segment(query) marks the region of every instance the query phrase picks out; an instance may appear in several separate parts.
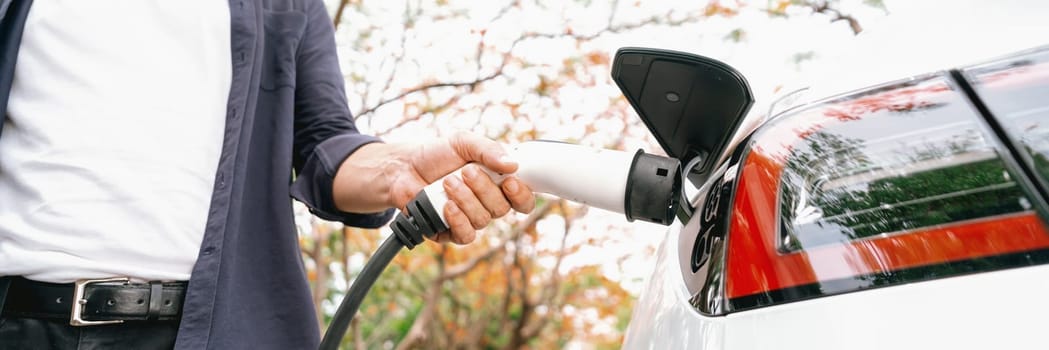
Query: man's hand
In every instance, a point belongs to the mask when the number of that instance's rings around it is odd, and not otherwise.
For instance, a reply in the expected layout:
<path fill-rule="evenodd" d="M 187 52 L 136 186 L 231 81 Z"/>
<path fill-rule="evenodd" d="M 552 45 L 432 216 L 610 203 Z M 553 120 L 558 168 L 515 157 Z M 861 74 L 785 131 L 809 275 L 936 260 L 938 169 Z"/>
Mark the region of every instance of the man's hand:
<path fill-rule="evenodd" d="M 450 200 L 443 209 L 450 231 L 438 233 L 434 240 L 468 244 L 475 239 L 477 230 L 487 226 L 492 220 L 508 213 L 511 208 L 524 214 L 534 209 L 535 199 L 531 189 L 513 176 L 508 176 L 499 187 L 477 167 L 481 165 L 493 171 L 504 174 L 511 174 L 517 170 L 517 164 L 506 157 L 506 153 L 497 142 L 468 133 L 459 133 L 453 137 L 422 145 L 386 144 L 375 143 L 362 146 L 341 164 L 336 174 L 333 188 L 336 204 L 341 211 L 363 213 L 380 211 L 390 207 L 403 208 L 425 186 L 461 168 L 462 177 L 450 176 L 444 180 L 443 186 Z"/>

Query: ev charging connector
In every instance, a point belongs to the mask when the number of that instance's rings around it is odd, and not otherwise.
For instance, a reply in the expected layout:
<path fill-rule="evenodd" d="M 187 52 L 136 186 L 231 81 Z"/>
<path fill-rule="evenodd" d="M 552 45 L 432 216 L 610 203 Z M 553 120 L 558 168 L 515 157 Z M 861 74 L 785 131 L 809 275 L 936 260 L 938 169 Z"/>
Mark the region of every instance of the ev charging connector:
<path fill-rule="evenodd" d="M 550 194 L 591 206 L 623 214 L 629 221 L 640 220 L 666 225 L 671 224 L 677 211 L 681 185 L 680 163 L 677 159 L 648 154 L 640 150 L 632 153 L 620 151 L 597 149 L 566 143 L 547 141 L 531 141 L 516 145 L 508 150 L 509 156 L 520 165 L 515 175 L 535 192 Z M 440 179 L 424 188 L 406 207 L 406 211 L 397 216 L 391 226 L 393 233 L 378 249 L 357 277 L 333 318 L 319 348 L 336 350 L 368 290 L 402 246 L 411 249 L 438 233 L 449 230 L 442 212 L 448 199 Z M 489 176 L 500 185 L 505 176 L 487 171 Z"/>

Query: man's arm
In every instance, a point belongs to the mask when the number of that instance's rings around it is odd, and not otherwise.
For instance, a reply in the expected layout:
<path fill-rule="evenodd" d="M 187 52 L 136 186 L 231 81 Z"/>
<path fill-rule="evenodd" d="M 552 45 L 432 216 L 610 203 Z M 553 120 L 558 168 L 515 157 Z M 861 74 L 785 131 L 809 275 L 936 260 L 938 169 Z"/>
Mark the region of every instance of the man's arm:
<path fill-rule="evenodd" d="M 466 133 L 424 145 L 384 144 L 376 138 L 358 133 L 347 106 L 344 87 L 335 49 L 334 29 L 322 2 L 318 0 L 305 0 L 306 25 L 296 57 L 295 124 L 294 164 L 298 175 L 292 186 L 292 195 L 309 206 L 313 213 L 323 218 L 363 227 L 376 227 L 386 223 L 391 216 L 388 208 L 402 208 L 426 185 L 433 182 L 471 162 L 475 162 L 502 173 L 513 173 L 518 165 L 500 158 L 505 154 L 500 145 L 493 141 Z M 507 179 L 500 188 L 474 166 L 468 166 L 463 171 L 464 178 L 449 178 L 444 185 L 450 200 L 443 210 L 451 231 L 438 236 L 457 243 L 469 243 L 474 239 L 475 231 L 487 225 L 493 217 L 503 216 L 512 208 L 527 213 L 534 205 L 534 195 L 519 180 Z"/>
<path fill-rule="evenodd" d="M 293 164 L 296 176 L 291 186 L 291 195 L 308 206 L 312 213 L 327 220 L 338 221 L 357 227 L 380 227 L 392 219 L 393 211 L 380 208 L 372 211 L 347 212 L 338 210 L 333 198 L 333 180 L 340 164 L 351 154 L 364 145 L 380 142 L 378 138 L 358 133 L 347 104 L 343 78 L 339 65 L 334 38 L 334 28 L 322 0 L 303 0 L 305 21 L 294 61 L 295 82 L 294 89 L 294 131 Z M 286 20 L 290 22 L 293 18 L 289 16 Z"/>
<path fill-rule="evenodd" d="M 531 190 L 511 175 L 499 187 L 475 165 L 466 165 L 474 162 L 500 173 L 510 174 L 517 170 L 517 164 L 506 157 L 502 147 L 494 141 L 466 133 L 461 133 L 447 139 L 443 139 L 424 145 L 391 144 L 373 143 L 362 146 L 340 165 L 333 183 L 333 192 L 335 203 L 339 210 L 347 212 L 376 212 L 391 207 L 403 208 L 423 187 L 463 167 L 462 177 L 451 176 L 445 179 L 443 185 L 450 200 L 443 209 L 451 234 L 438 234 L 438 240 L 449 240 L 463 245 L 474 241 L 476 230 L 488 225 L 492 219 L 504 216 L 512 208 L 520 212 L 529 212 L 533 209 L 535 200 Z"/>

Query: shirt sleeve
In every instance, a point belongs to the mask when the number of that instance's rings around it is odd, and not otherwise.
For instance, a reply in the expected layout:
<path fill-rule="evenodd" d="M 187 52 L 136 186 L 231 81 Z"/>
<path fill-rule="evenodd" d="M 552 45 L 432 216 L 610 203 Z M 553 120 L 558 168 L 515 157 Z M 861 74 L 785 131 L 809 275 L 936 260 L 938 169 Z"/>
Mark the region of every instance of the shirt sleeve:
<path fill-rule="evenodd" d="M 375 137 L 359 134 L 347 104 L 342 74 L 338 64 L 334 38 L 334 26 L 321 0 L 306 0 L 305 13 L 308 21 L 298 48 L 296 67 L 294 142 L 293 164 L 297 174 L 291 186 L 291 195 L 308 206 L 312 213 L 323 219 L 342 222 L 351 226 L 367 228 L 376 228 L 388 223 L 395 211 L 390 209 L 383 212 L 362 214 L 343 212 L 336 208 L 332 191 L 335 173 L 341 163 L 355 151 L 365 144 L 382 141 Z"/>

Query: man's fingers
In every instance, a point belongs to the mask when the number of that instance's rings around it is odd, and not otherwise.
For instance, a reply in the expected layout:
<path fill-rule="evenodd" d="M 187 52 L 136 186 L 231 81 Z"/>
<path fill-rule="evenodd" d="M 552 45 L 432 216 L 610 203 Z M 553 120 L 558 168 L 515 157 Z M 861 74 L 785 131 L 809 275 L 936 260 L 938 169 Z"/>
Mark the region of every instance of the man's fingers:
<path fill-rule="evenodd" d="M 479 163 L 475 165 L 469 165 L 461 171 L 462 176 L 446 176 L 442 185 L 449 200 L 443 209 L 449 230 L 434 237 L 437 242 L 450 241 L 459 244 L 467 244 L 475 240 L 477 231 L 488 225 L 494 217 L 504 216 L 511 208 L 523 213 L 531 212 L 535 205 L 535 198 L 530 188 L 515 178 L 509 177 L 500 186 L 493 181 L 477 166 L 483 166 L 489 170 L 502 174 L 511 174 L 517 171 L 519 165 L 509 158 L 500 144 L 492 140 L 465 132 L 456 134 L 445 145 L 451 148 L 451 153 L 444 147 L 423 149 L 413 164 L 417 177 L 426 182 L 433 181 L 451 171 L 453 167 L 459 167 L 467 163 Z M 407 193 L 400 196 L 407 197 Z"/>
<path fill-rule="evenodd" d="M 492 218 L 492 216 L 475 195 L 473 191 L 457 176 L 450 176 L 445 178 L 443 186 L 449 199 L 456 204 L 458 209 L 466 216 L 474 229 L 480 229 L 488 225 Z"/>
<path fill-rule="evenodd" d="M 463 245 L 473 242 L 476 237 L 476 231 L 467 217 L 454 201 L 446 204 L 444 211 L 445 216 L 450 232 L 450 240 L 454 243 Z M 438 241 L 442 241 L 439 236 Z"/>
<path fill-rule="evenodd" d="M 509 201 L 511 206 L 517 211 L 523 213 L 529 213 L 535 208 L 535 199 L 534 194 L 528 186 L 513 176 L 508 176 L 503 182 L 501 187 L 504 195 Z"/>
<path fill-rule="evenodd" d="M 439 243 L 445 243 L 452 242 L 451 238 L 452 236 L 450 231 L 442 231 L 444 232 L 439 232 L 434 235 L 431 239 L 432 240 Z"/>
<path fill-rule="evenodd" d="M 498 186 L 492 180 L 489 176 L 482 171 L 475 165 L 468 165 L 462 169 L 463 179 L 482 204 L 486 210 L 490 213 L 492 218 L 500 217 L 509 212 L 511 205 Z"/>
<path fill-rule="evenodd" d="M 507 174 L 516 172 L 518 164 L 508 157 L 500 144 L 492 140 L 470 133 L 462 132 L 456 134 L 450 141 L 452 147 L 459 156 L 467 162 L 477 162 L 495 172 L 503 174 Z"/>

